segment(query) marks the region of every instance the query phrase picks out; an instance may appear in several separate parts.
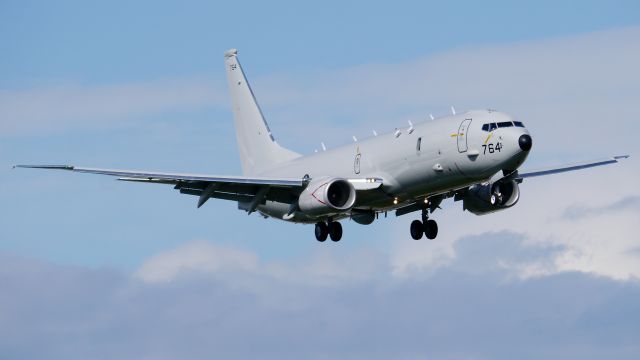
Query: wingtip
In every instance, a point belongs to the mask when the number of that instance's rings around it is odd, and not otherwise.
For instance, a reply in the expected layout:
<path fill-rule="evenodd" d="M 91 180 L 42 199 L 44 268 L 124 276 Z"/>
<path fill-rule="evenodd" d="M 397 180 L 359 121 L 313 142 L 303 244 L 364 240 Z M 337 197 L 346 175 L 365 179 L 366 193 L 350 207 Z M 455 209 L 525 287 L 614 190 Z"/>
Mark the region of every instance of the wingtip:
<path fill-rule="evenodd" d="M 616 160 L 626 159 L 630 157 L 631 156 L 627 154 L 625 155 L 614 156 L 613 158 Z"/>
<path fill-rule="evenodd" d="M 68 170 L 74 170 L 74 166 L 70 165 L 13 165 L 13 168 L 26 168 L 45 169 L 49 169 Z"/>

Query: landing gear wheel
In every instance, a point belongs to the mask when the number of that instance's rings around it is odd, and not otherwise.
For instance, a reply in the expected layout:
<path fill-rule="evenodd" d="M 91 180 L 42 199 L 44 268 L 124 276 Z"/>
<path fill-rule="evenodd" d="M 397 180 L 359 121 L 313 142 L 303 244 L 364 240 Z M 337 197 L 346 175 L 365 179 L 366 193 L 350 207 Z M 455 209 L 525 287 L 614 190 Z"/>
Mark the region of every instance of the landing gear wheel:
<path fill-rule="evenodd" d="M 332 241 L 337 242 L 341 240 L 342 234 L 343 233 L 341 223 L 333 221 L 329 223 L 328 228 L 329 235 Z"/>
<path fill-rule="evenodd" d="M 323 222 L 320 222 L 315 225 L 315 235 L 317 240 L 321 242 L 323 242 L 327 239 L 328 233 L 329 232 L 327 224 Z"/>
<path fill-rule="evenodd" d="M 435 239 L 437 235 L 438 231 L 438 226 L 435 220 L 427 220 L 424 224 L 424 232 L 426 237 L 431 240 Z"/>
<path fill-rule="evenodd" d="M 422 237 L 424 233 L 424 229 L 423 224 L 420 220 L 415 220 L 411 223 L 410 228 L 411 237 L 415 240 L 420 240 Z"/>

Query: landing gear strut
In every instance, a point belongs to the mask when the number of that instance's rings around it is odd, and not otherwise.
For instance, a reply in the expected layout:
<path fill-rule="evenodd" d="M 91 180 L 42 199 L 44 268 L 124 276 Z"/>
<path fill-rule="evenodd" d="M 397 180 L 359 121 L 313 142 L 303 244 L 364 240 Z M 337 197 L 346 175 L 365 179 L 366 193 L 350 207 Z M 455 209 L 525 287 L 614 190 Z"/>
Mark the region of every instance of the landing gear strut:
<path fill-rule="evenodd" d="M 410 231 L 411 237 L 415 240 L 420 240 L 424 234 L 428 239 L 432 240 L 436 238 L 438 231 L 438 226 L 435 220 L 428 219 L 428 210 L 424 209 L 422 213 L 422 220 L 415 220 L 411 223 L 410 227 Z"/>
<path fill-rule="evenodd" d="M 315 235 L 317 240 L 323 242 L 327 239 L 328 235 L 332 241 L 337 242 L 341 240 L 343 231 L 342 232 L 342 227 L 340 223 L 336 221 L 329 220 L 328 222 L 320 222 L 316 223 L 315 228 Z"/>

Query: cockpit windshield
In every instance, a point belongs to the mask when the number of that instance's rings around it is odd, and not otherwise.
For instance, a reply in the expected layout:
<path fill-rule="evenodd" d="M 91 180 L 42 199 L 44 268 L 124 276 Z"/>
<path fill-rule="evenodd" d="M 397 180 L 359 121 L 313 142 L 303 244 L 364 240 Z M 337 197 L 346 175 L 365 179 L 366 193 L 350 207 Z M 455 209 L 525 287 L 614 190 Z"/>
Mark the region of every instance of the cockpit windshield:
<path fill-rule="evenodd" d="M 507 121 L 509 122 L 488 123 L 483 124 L 482 126 L 482 130 L 488 132 L 490 132 L 498 128 L 514 127 L 524 127 L 523 123 L 519 121 L 513 121 L 515 122 Z"/>

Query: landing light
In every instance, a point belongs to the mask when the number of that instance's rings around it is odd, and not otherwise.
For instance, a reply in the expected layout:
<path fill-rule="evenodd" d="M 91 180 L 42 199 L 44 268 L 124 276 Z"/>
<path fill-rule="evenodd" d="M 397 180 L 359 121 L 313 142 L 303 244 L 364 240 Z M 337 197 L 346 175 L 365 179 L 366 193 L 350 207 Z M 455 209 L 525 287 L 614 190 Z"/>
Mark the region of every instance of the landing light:
<path fill-rule="evenodd" d="M 398 204 L 398 198 L 394 198 L 393 202 L 395 206 L 396 205 Z"/>

